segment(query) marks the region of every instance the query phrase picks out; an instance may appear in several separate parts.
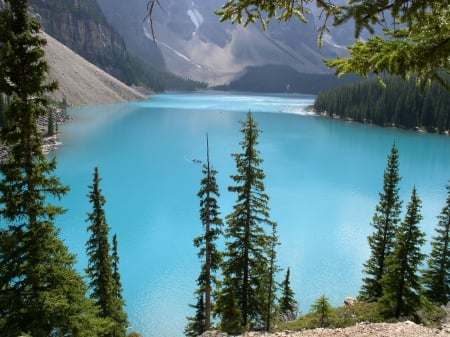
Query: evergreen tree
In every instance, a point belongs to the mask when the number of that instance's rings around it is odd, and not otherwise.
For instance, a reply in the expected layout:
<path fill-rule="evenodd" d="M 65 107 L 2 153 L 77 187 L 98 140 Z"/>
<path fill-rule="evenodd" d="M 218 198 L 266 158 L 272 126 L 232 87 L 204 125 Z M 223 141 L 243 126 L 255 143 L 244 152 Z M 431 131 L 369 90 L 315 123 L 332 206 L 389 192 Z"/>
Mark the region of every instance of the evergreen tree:
<path fill-rule="evenodd" d="M 113 298 L 116 304 L 113 306 L 112 319 L 118 324 L 116 324 L 114 336 L 123 336 L 126 331 L 128 324 L 128 317 L 125 311 L 124 312 L 125 301 L 123 297 L 123 290 L 119 268 L 118 240 L 116 234 L 113 235 L 112 256 L 112 267 L 113 289 Z"/>
<path fill-rule="evenodd" d="M 420 306 L 421 287 L 420 278 L 418 274 L 419 268 L 425 257 L 421 252 L 421 247 L 425 242 L 425 233 L 420 230 L 419 224 L 422 218 L 420 213 L 421 205 L 421 201 L 414 186 L 411 196 L 411 199 L 407 207 L 407 212 L 404 220 L 399 227 L 397 233 L 394 250 L 386 259 L 386 272 L 382 279 L 383 293 L 383 297 L 379 300 L 385 307 L 392 311 L 393 315 L 398 318 L 402 315 L 409 315 L 414 313 Z"/>
<path fill-rule="evenodd" d="M 114 282 L 114 296 L 119 299 L 123 298 L 122 292 L 123 290 L 121 282 L 121 278 L 119 270 L 119 262 L 118 245 L 118 241 L 117 236 L 115 233 L 113 236 L 112 257 L 112 275 Z"/>
<path fill-rule="evenodd" d="M 275 274 L 280 270 L 276 264 L 276 247 L 279 243 L 276 231 L 277 227 L 275 222 L 272 222 L 272 237 L 270 241 L 268 246 L 269 250 L 269 259 L 268 272 L 266 275 L 267 279 L 260 283 L 264 287 L 260 290 L 262 294 L 267 294 L 264 299 L 263 309 L 266 308 L 265 312 L 263 312 L 263 317 L 265 317 L 264 325 L 266 330 L 269 331 L 271 330 L 271 323 L 274 319 L 277 313 L 275 306 L 276 294 L 277 288 L 277 284 L 275 280 Z"/>
<path fill-rule="evenodd" d="M 224 331 L 231 335 L 238 335 L 244 331 L 247 330 L 243 323 L 241 310 L 239 306 L 239 301 L 237 297 L 238 296 L 235 290 L 239 283 L 230 275 L 225 275 L 220 291 L 219 297 L 216 303 L 215 310 L 214 309 L 215 314 L 220 316 L 219 330 Z"/>
<path fill-rule="evenodd" d="M 400 222 L 400 217 L 402 203 L 399 197 L 399 189 L 398 185 L 401 179 L 399 175 L 399 156 L 398 151 L 394 144 L 388 157 L 387 166 L 384 172 L 384 177 L 383 192 L 379 194 L 380 199 L 379 203 L 376 207 L 376 211 L 373 217 L 372 224 L 376 231 L 368 238 L 369 245 L 371 250 L 371 255 L 368 261 L 364 264 L 364 268 L 363 272 L 367 275 L 363 280 L 363 285 L 360 293 L 360 297 L 365 300 L 377 300 L 383 295 L 382 291 L 381 280 L 386 271 L 386 259 L 393 250 L 397 224 Z"/>
<path fill-rule="evenodd" d="M 232 155 L 236 162 L 237 174 L 231 176 L 236 185 L 229 187 L 229 191 L 237 193 L 237 200 L 232 212 L 227 217 L 227 225 L 225 233 L 226 243 L 225 257 L 222 269 L 224 277 L 223 283 L 218 298 L 218 307 L 226 306 L 231 309 L 227 313 L 234 316 L 235 310 L 232 304 L 236 303 L 241 316 L 240 320 L 241 326 L 233 329 L 243 331 L 250 327 L 268 328 L 265 313 L 269 306 L 273 308 L 273 304 L 274 296 L 267 296 L 274 289 L 271 283 L 276 267 L 273 255 L 277 237 L 266 233 L 267 228 L 275 233 L 276 223 L 270 220 L 268 202 L 270 197 L 265 193 L 264 182 L 265 175 L 260 166 L 262 160 L 257 149 L 259 130 L 252 114 L 248 112 L 246 120 L 241 122 L 244 139 L 240 142 L 244 153 L 236 153 Z M 221 326 L 230 325 L 227 319 L 238 321 L 235 317 L 227 317 L 221 309 Z"/>
<path fill-rule="evenodd" d="M 53 114 L 51 110 L 49 110 L 48 113 L 47 130 L 47 136 L 53 136 L 55 133 L 55 124 Z"/>
<path fill-rule="evenodd" d="M 5 114 L 6 126 L 1 130 L 0 137 L 10 150 L 7 160 L 0 163 L 0 214 L 3 228 L 0 233 L 0 336 L 7 337 L 28 334 L 34 337 L 63 336 L 90 336 L 98 334 L 103 322 L 95 318 L 95 307 L 86 297 L 87 288 L 82 278 L 75 270 L 75 256 L 70 253 L 60 238 L 54 220 L 65 211 L 51 202 L 64 196 L 68 190 L 54 174 L 57 161 L 47 160 L 42 150 L 41 135 L 38 128 L 38 118 L 45 118 L 47 101 L 43 97 L 44 92 L 54 89 L 57 84 L 45 82 L 48 67 L 43 58 L 45 41 L 39 34 L 40 24 L 29 15 L 27 0 L 5 0 L 0 10 L 0 93 L 10 98 Z"/>
<path fill-rule="evenodd" d="M 109 234 L 110 228 L 107 223 L 104 209 L 105 201 L 100 185 L 101 180 L 99 176 L 98 168 L 95 166 L 93 184 L 89 186 L 90 192 L 88 196 L 93 208 L 92 212 L 88 213 L 88 217 L 86 221 L 90 223 L 87 230 L 92 233 L 86 245 L 89 258 L 88 265 L 86 272 L 90 280 L 89 284 L 91 291 L 91 297 L 100 309 L 99 316 L 103 318 L 108 319 L 112 322 L 111 329 L 105 336 L 121 337 L 126 335 L 126 317 L 122 309 L 124 304 L 122 297 L 117 295 L 121 286 L 118 278 L 118 259 L 117 251 L 115 252 L 116 256 L 111 255 L 111 247 L 109 241 Z M 113 272 L 117 273 L 114 278 Z"/>
<path fill-rule="evenodd" d="M 197 280 L 198 287 L 197 291 L 198 297 L 197 305 L 190 306 L 196 308 L 197 314 L 193 317 L 188 318 L 189 322 L 185 332 L 196 335 L 187 335 L 194 337 L 210 329 L 211 325 L 212 297 L 212 287 L 217 281 L 215 275 L 220 265 L 221 256 L 216 246 L 216 242 L 222 233 L 223 222 L 221 218 L 218 204 L 216 198 L 220 196 L 219 190 L 216 179 L 217 171 L 212 168 L 210 164 L 209 153 L 209 143 L 207 134 L 207 160 L 203 168 L 202 172 L 204 176 L 201 182 L 201 187 L 198 193 L 200 200 L 200 218 L 203 225 L 204 231 L 202 235 L 194 239 L 194 246 L 201 248 L 197 256 L 204 261 L 201 268 L 201 272 Z M 199 312 L 202 308 L 204 311 L 200 316 Z"/>
<path fill-rule="evenodd" d="M 433 302 L 440 305 L 446 305 L 450 300 L 450 183 L 446 186 L 447 190 L 447 198 L 446 205 L 442 210 L 438 218 L 439 221 L 436 230 L 436 234 L 431 242 L 432 250 L 428 260 L 428 267 L 424 272 L 423 282 L 426 290 L 425 293 L 427 297 Z"/>
<path fill-rule="evenodd" d="M 281 297 L 279 301 L 279 310 L 284 320 L 288 321 L 292 320 L 296 318 L 298 308 L 298 304 L 295 298 L 295 294 L 290 284 L 290 268 L 288 268 L 284 279 L 281 284 L 281 288 L 282 292 Z"/>
<path fill-rule="evenodd" d="M 203 297 L 203 293 L 199 293 L 198 296 L 196 305 L 189 305 L 196 310 L 195 317 L 188 317 L 188 323 L 184 331 L 185 335 L 191 337 L 196 337 L 201 335 L 205 330 L 205 319 L 206 321 L 205 312 L 206 312 Z"/>
<path fill-rule="evenodd" d="M 324 295 L 323 295 L 313 303 L 311 307 L 311 312 L 319 317 L 319 326 L 322 328 L 328 326 L 331 312 L 331 306 L 329 302 L 329 299 Z"/>
<path fill-rule="evenodd" d="M 366 77 L 371 73 L 379 74 L 388 73 L 406 78 L 412 73 L 416 73 L 420 82 L 426 84 L 430 81 L 436 81 L 450 90 L 449 83 L 445 81 L 444 75 L 449 73 L 448 50 L 448 37 L 450 33 L 448 1 L 415 1 L 405 0 L 377 1 L 355 0 L 348 1 L 298 0 L 294 1 L 276 0 L 271 1 L 251 0 L 230 0 L 225 3 L 220 10 L 216 11 L 222 21 L 229 21 L 246 26 L 250 23 L 260 22 L 264 30 L 268 27 L 270 20 L 287 21 L 293 17 L 307 23 L 312 2 L 322 11 L 321 15 L 325 18 L 323 26 L 319 28 L 319 42 L 322 43 L 323 37 L 329 30 L 327 23 L 331 21 L 334 27 L 348 23 L 351 19 L 355 26 L 355 35 L 356 39 L 354 45 L 349 47 L 349 57 L 325 61 L 326 65 L 337 68 L 337 74 L 341 76 L 351 73 L 355 73 Z M 382 28 L 383 34 L 372 36 L 367 39 L 359 39 L 361 32 L 366 30 L 371 34 L 375 34 L 377 28 Z M 150 20 L 156 4 L 159 4 L 159 0 L 148 0 Z"/>

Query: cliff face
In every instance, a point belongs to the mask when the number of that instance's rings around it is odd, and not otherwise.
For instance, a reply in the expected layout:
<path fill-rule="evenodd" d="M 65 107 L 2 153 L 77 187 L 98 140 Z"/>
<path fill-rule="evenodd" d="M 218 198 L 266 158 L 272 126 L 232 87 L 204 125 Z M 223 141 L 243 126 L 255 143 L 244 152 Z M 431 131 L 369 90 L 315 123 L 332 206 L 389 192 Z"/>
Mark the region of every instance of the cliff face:
<path fill-rule="evenodd" d="M 33 10 L 39 17 L 45 31 L 62 43 L 67 46 L 86 59 L 106 71 L 110 74 L 127 83 L 133 82 L 127 64 L 128 57 L 126 45 L 122 37 L 109 25 L 95 0 L 29 0 Z"/>

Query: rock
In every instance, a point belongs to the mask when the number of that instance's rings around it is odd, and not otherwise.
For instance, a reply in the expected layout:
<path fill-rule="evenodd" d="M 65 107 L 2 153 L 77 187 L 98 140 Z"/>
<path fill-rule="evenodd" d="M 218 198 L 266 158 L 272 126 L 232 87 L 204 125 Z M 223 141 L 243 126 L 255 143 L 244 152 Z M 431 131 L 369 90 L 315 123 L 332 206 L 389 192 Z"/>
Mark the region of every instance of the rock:
<path fill-rule="evenodd" d="M 346 297 L 344 301 L 344 304 L 347 305 L 354 305 L 357 301 L 357 299 L 353 297 L 349 297 L 351 296 L 347 297 Z"/>
<path fill-rule="evenodd" d="M 228 334 L 224 332 L 217 330 L 210 330 L 212 331 L 207 331 L 200 335 L 200 337 L 228 337 Z"/>

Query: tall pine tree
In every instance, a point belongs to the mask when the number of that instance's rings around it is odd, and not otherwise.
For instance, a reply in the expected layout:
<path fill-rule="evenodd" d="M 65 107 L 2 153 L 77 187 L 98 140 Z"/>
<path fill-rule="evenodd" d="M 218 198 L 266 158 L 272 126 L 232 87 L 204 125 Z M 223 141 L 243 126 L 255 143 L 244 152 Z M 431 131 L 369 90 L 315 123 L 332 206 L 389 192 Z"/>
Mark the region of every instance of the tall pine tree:
<path fill-rule="evenodd" d="M 407 207 L 405 218 L 398 229 L 395 242 L 394 251 L 386 259 L 386 272 L 382 279 L 383 293 L 383 297 L 379 300 L 397 318 L 403 315 L 407 316 L 413 314 L 420 307 L 421 285 L 419 273 L 419 268 L 425 257 L 421 250 L 422 245 L 425 243 L 425 233 L 420 230 L 419 224 L 422 219 L 421 212 L 421 201 L 414 186 L 411 196 L 411 199 Z"/>
<path fill-rule="evenodd" d="M 425 294 L 431 301 L 439 305 L 447 304 L 450 300 L 450 183 L 446 186 L 447 190 L 447 196 L 446 205 L 442 210 L 438 218 L 438 224 L 436 230 L 436 234 L 431 242 L 432 250 L 428 260 L 428 267 L 423 274 L 423 281 L 425 288 Z"/>
<path fill-rule="evenodd" d="M 264 181 L 265 175 L 260 166 L 263 160 L 259 156 L 259 152 L 256 148 L 260 131 L 251 113 L 248 112 L 246 120 L 241 122 L 244 139 L 240 142 L 243 152 L 232 154 L 236 162 L 237 174 L 231 176 L 235 184 L 229 187 L 229 191 L 236 193 L 237 199 L 232 212 L 227 217 L 227 226 L 225 232 L 226 244 L 225 257 L 222 269 L 224 279 L 217 299 L 222 330 L 233 322 L 235 331 L 242 332 L 249 328 L 269 328 L 266 320 L 267 308 L 273 306 L 274 296 L 269 295 L 275 293 L 274 289 L 273 274 L 276 270 L 276 265 L 274 257 L 277 236 L 272 234 L 276 232 L 276 223 L 270 220 L 268 201 L 269 197 L 265 192 Z M 240 317 L 236 317 L 236 308 L 239 313 Z M 241 326 L 235 326 L 238 322 Z M 268 229 L 271 233 L 267 234 Z"/>
<path fill-rule="evenodd" d="M 399 195 L 399 189 L 398 185 L 401 179 L 399 172 L 399 155 L 398 150 L 394 144 L 388 157 L 387 166 L 384 172 L 384 177 L 383 192 L 379 194 L 380 199 L 379 203 L 376 207 L 376 211 L 373 217 L 372 224 L 375 230 L 373 234 L 368 237 L 368 240 L 371 251 L 371 256 L 364 265 L 364 272 L 367 276 L 363 278 L 363 284 L 360 293 L 360 297 L 364 300 L 372 301 L 380 298 L 383 294 L 381 280 L 385 273 L 386 259 L 393 251 L 396 228 L 400 220 L 400 216 L 402 204 Z"/>
<path fill-rule="evenodd" d="M 97 335 L 102 326 L 103 321 L 95 319 L 95 307 L 86 297 L 87 288 L 81 276 L 75 270 L 75 256 L 70 253 L 60 238 L 54 220 L 65 211 L 51 202 L 64 196 L 68 190 L 55 175 L 56 161 L 47 159 L 42 150 L 41 135 L 38 128 L 38 118 L 45 118 L 47 102 L 42 95 L 56 87 L 56 83 L 46 81 L 48 66 L 43 58 L 45 41 L 39 34 L 40 25 L 29 13 L 28 3 L 24 0 L 5 0 L 0 10 L 0 93 L 9 97 L 9 104 L 5 111 L 6 126 L 1 130 L 0 137 L 10 150 L 8 158 L 0 163 L 0 214 L 3 228 L 0 232 L 0 335 L 6 337 L 28 334 L 34 337 L 63 336 L 88 336 Z"/>
<path fill-rule="evenodd" d="M 217 171 L 212 168 L 210 164 L 208 135 L 206 135 L 207 147 L 207 160 L 202 170 L 204 176 L 201 182 L 201 187 L 198 193 L 200 200 L 200 218 L 204 229 L 203 234 L 194 239 L 194 245 L 200 248 L 198 255 L 199 258 L 204 261 L 201 268 L 201 272 L 197 280 L 198 288 L 196 292 L 198 296 L 197 304 L 192 306 L 196 309 L 196 316 L 188 318 L 188 325 L 185 331 L 188 336 L 195 337 L 210 329 L 211 325 L 212 299 L 212 287 L 217 282 L 215 274 L 219 268 L 221 259 L 221 255 L 217 248 L 216 243 L 222 233 L 223 222 L 220 216 L 219 206 L 216 198 L 220 196 L 219 189 L 216 179 Z"/>
<path fill-rule="evenodd" d="M 91 291 L 91 297 L 100 308 L 99 317 L 111 320 L 111 325 L 110 330 L 104 336 L 118 337 L 122 337 L 126 335 L 127 320 L 123 309 L 124 301 L 119 293 L 120 285 L 118 275 L 118 262 L 117 245 L 114 249 L 116 254 L 111 254 L 111 246 L 109 240 L 110 227 L 107 223 L 104 207 L 106 201 L 102 193 L 100 186 L 101 181 L 97 167 L 95 166 L 93 184 L 89 186 L 90 192 L 88 196 L 93 209 L 88 213 L 88 217 L 86 221 L 90 223 L 87 230 L 92 233 L 86 244 L 87 252 L 89 257 L 88 266 L 86 272 L 90 280 L 89 284 Z"/>

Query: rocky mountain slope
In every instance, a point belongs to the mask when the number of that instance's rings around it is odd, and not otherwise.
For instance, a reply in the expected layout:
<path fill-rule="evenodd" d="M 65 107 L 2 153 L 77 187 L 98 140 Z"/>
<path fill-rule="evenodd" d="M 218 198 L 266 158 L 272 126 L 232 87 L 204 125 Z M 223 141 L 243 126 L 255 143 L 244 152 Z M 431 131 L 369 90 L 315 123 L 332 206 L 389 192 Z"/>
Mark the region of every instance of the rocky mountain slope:
<path fill-rule="evenodd" d="M 205 81 L 214 85 L 228 82 L 241 74 L 246 67 L 278 64 L 288 66 L 300 72 L 313 73 L 332 72 L 322 64 L 323 57 L 333 57 L 344 52 L 343 48 L 329 43 L 323 48 L 317 47 L 317 26 L 312 15 L 309 24 L 304 24 L 295 19 L 284 23 L 273 22 L 269 30 L 263 31 L 259 25 L 251 25 L 244 27 L 220 21 L 214 11 L 220 8 L 226 1 L 222 0 L 199 1 L 195 0 L 160 0 L 161 8 L 155 7 L 153 19 L 154 31 L 157 45 L 164 59 L 164 63 L 167 69 L 184 77 Z M 148 47 L 153 44 L 150 23 L 145 19 L 148 0 L 136 0 L 131 3 L 120 0 L 98 0 L 99 5 L 103 11 L 109 23 L 124 37 L 128 49 L 144 57 L 149 57 Z"/>
<path fill-rule="evenodd" d="M 47 45 L 45 49 L 46 55 L 45 57 L 50 67 L 49 77 L 59 82 L 59 89 L 51 96 L 60 102 L 64 97 L 69 104 L 77 105 L 84 104 L 100 104 L 130 101 L 143 101 L 149 98 L 123 83 L 89 62 L 50 36 L 44 33 L 47 40 Z"/>
<path fill-rule="evenodd" d="M 144 85 L 156 91 L 169 90 L 190 90 L 203 87 L 201 83 L 189 83 L 197 81 L 205 82 L 213 86 L 231 82 L 245 74 L 248 69 L 258 67 L 266 71 L 273 71 L 273 65 L 286 66 L 299 73 L 317 74 L 334 73 L 322 63 L 322 58 L 332 58 L 346 53 L 346 49 L 340 46 L 336 39 L 341 40 L 346 30 L 335 36 L 328 36 L 324 48 L 318 48 L 317 39 L 318 13 L 309 15 L 309 23 L 305 24 L 296 19 L 280 23 L 273 21 L 267 31 L 263 31 L 259 24 L 244 26 L 222 22 L 214 12 L 224 4 L 224 0 L 199 1 L 195 0 L 170 0 L 160 1 L 161 7 L 156 6 L 152 18 L 156 40 L 154 40 L 147 14 L 148 0 L 136 0 L 129 2 L 118 0 L 30 0 L 33 10 L 39 18 L 46 32 L 88 60 L 127 84 Z M 183 80 L 194 80 L 180 85 L 181 79 L 171 78 L 167 72 L 179 75 Z"/>
<path fill-rule="evenodd" d="M 37 15 L 45 31 L 63 44 L 67 46 L 92 63 L 100 67 L 115 77 L 127 82 L 129 77 L 125 68 L 117 64 L 124 64 L 127 59 L 127 52 L 125 43 L 120 35 L 109 25 L 98 6 L 96 0 L 85 0 L 81 1 L 69 0 L 62 1 L 58 0 L 29 0 L 33 10 Z"/>
<path fill-rule="evenodd" d="M 175 90 L 192 90 L 204 87 L 203 83 L 195 83 L 186 79 L 178 77 L 164 70 L 162 64 L 162 57 L 153 43 L 149 43 L 156 51 L 153 61 L 157 64 L 153 66 L 148 62 L 129 51 L 123 38 L 107 21 L 96 0 L 29 0 L 33 13 L 41 23 L 44 31 L 73 50 L 87 60 L 128 85 L 134 85 L 143 86 L 154 91 Z"/>

